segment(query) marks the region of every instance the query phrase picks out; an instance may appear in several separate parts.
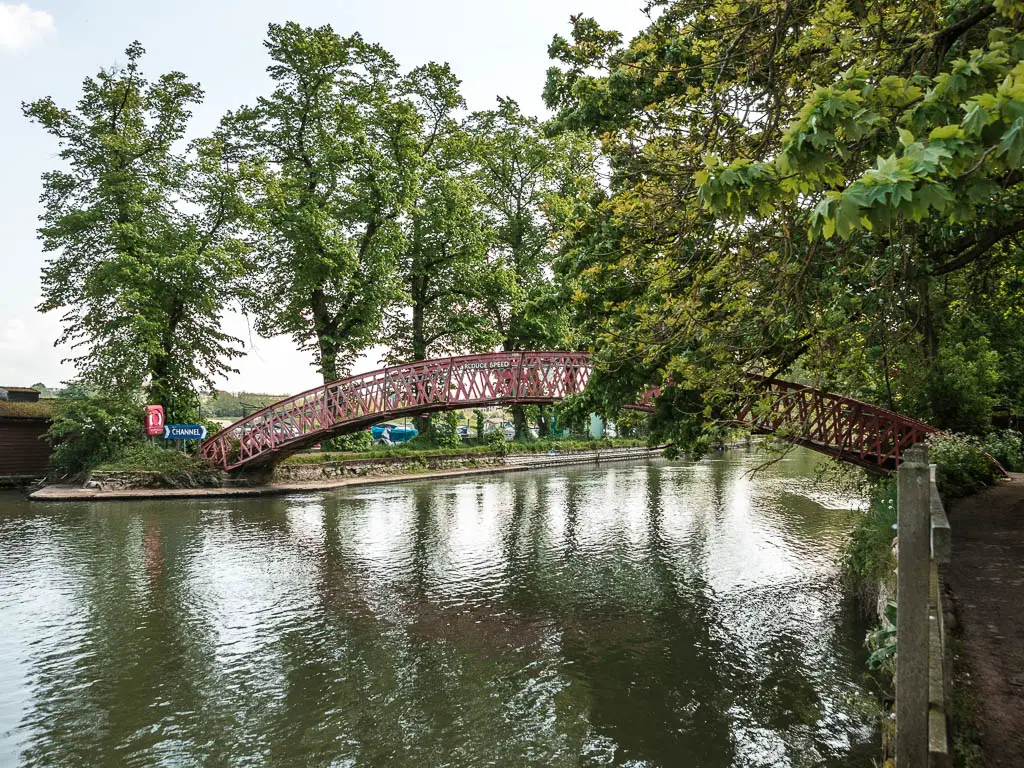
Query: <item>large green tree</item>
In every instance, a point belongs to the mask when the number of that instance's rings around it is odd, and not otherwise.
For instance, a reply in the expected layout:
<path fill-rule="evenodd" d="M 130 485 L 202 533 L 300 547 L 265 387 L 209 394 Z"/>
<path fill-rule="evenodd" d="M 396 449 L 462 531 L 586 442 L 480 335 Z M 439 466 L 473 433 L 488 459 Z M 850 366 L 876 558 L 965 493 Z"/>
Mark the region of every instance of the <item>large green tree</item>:
<path fill-rule="evenodd" d="M 455 113 L 466 106 L 459 92 L 459 83 L 447 66 L 431 64 L 415 69 L 406 80 L 406 89 L 421 115 L 415 186 L 411 207 L 403 223 L 404 245 L 396 262 L 404 299 L 388 316 L 388 342 L 394 361 L 421 360 L 446 354 L 492 349 L 496 342 L 494 329 L 479 307 L 488 245 L 487 220 L 481 207 L 482 194 L 475 177 L 475 146 Z"/>
<path fill-rule="evenodd" d="M 149 83 L 139 68 L 144 49 L 135 42 L 126 51 L 127 63 L 86 79 L 76 109 L 60 108 L 50 97 L 22 105 L 24 113 L 58 140 L 63 167 L 44 173 L 40 238 L 46 251 L 56 254 L 43 267 L 41 311 L 63 310 L 64 332 L 58 343 L 69 343 L 76 352 L 72 360 L 85 385 L 106 396 L 134 395 L 147 387 L 150 401 L 163 404 L 173 419 L 194 416 L 197 387 L 210 388 L 216 377 L 230 370 L 229 361 L 240 353 L 240 343 L 221 330 L 221 314 L 245 268 L 245 249 L 236 232 L 243 207 L 239 194 L 249 176 L 244 168 L 228 173 L 219 141 L 202 139 L 182 146 L 192 106 L 202 101 L 203 91 L 179 72 L 168 73 Z"/>
<path fill-rule="evenodd" d="M 1022 328 L 1018 307 L 1022 257 L 1015 238 L 1024 228 L 1021 192 L 1024 122 L 1020 4 L 954 0 L 937 4 L 801 0 L 792 3 L 677 0 L 652 3 L 652 24 L 627 44 L 591 19 L 576 17 L 570 39 L 556 37 L 549 52 L 560 63 L 549 72 L 545 94 L 562 128 L 589 131 L 600 140 L 612 172 L 607 192 L 570 226 L 581 319 L 589 326 L 602 368 L 606 408 L 625 401 L 648 381 L 672 379 L 662 415 L 693 437 L 692 425 L 727 413 L 729 403 L 744 395 L 743 374 L 783 372 L 906 411 L 947 427 L 984 430 L 993 398 L 1020 397 L 1011 372 L 1020 359 Z"/>
<path fill-rule="evenodd" d="M 505 351 L 555 349 L 565 346 L 569 336 L 568 313 L 557 286 L 552 265 L 558 251 L 556 233 L 560 213 L 572 205 L 567 202 L 592 190 L 594 183 L 591 146 L 570 132 L 548 137 L 537 119 L 523 114 L 516 102 L 500 98 L 497 109 L 474 113 L 468 123 L 477 163 L 475 178 L 480 189 L 489 231 L 489 260 L 482 278 L 480 306 Z M 522 406 L 512 408 L 517 436 L 525 435 L 526 421 Z"/>
<path fill-rule="evenodd" d="M 310 28 L 290 23 L 269 25 L 266 47 L 273 63 L 267 68 L 275 90 L 252 105 L 227 115 L 221 127 L 235 159 L 264 165 L 264 179 L 251 201 L 253 238 L 258 258 L 249 304 L 262 335 L 290 333 L 297 343 L 313 351 L 325 382 L 345 374 L 359 352 L 380 339 L 383 311 L 400 295 L 395 261 L 405 242 L 401 221 L 407 213 L 415 187 L 421 117 L 406 94 L 397 62 L 388 52 L 356 35 L 341 37 L 329 26 Z"/>

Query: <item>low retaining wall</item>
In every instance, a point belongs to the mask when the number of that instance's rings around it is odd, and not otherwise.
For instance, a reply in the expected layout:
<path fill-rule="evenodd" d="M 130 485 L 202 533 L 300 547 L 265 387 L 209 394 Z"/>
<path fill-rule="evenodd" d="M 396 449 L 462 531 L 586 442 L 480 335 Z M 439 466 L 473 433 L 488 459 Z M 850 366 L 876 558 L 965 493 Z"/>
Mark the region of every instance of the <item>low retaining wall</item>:
<path fill-rule="evenodd" d="M 235 484 L 225 473 L 218 472 L 195 478 L 193 483 L 171 483 L 163 472 L 138 470 L 136 471 L 92 471 L 82 487 L 89 490 L 106 491 L 117 491 L 139 489 L 157 489 L 181 487 L 193 487 L 197 488 L 227 486 Z"/>
<path fill-rule="evenodd" d="M 500 466 L 504 463 L 502 457 L 492 454 L 468 454 L 455 456 L 395 457 L 372 459 L 347 459 L 328 462 L 281 464 L 274 468 L 271 478 L 272 483 L 291 482 L 308 482 L 346 477 L 399 475 L 427 471 Z"/>
<path fill-rule="evenodd" d="M 437 470 L 472 469 L 489 467 L 538 468 L 573 464 L 606 462 L 645 458 L 660 453 L 662 449 L 635 448 L 601 449 L 574 452 L 540 453 L 505 455 L 498 453 L 471 453 L 440 456 L 417 456 L 370 459 L 344 459 L 332 462 L 282 464 L 275 467 L 271 479 L 272 483 L 295 482 L 308 482 L 356 476 L 375 476 L 398 475 Z"/>
<path fill-rule="evenodd" d="M 93 471 L 78 492 L 86 494 L 131 492 L 148 490 L 171 492 L 175 490 L 215 493 L 219 490 L 248 488 L 253 491 L 276 486 L 292 486 L 296 484 L 343 483 L 346 478 L 419 476 L 431 472 L 459 473 L 460 469 L 470 473 L 476 470 L 518 470 L 566 465 L 641 459 L 660 454 L 664 449 L 639 447 L 506 455 L 495 453 L 469 453 L 435 456 L 406 456 L 371 459 L 344 459 L 328 462 L 283 464 L 276 466 L 270 476 L 233 478 L 222 472 L 195 478 L 193 482 L 171 483 L 163 473 L 156 471 Z M 74 494 L 74 489 L 61 487 L 60 498 Z M 51 493 L 38 493 L 33 498 L 57 498 Z"/>

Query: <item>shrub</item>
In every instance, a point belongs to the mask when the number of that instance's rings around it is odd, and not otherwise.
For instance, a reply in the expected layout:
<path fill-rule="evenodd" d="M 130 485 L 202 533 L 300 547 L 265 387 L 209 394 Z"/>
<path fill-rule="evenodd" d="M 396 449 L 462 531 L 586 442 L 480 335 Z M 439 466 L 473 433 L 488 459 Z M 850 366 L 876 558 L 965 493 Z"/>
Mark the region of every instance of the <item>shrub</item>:
<path fill-rule="evenodd" d="M 363 429 L 356 432 L 343 435 L 339 435 L 324 441 L 321 445 L 322 450 L 326 452 L 331 451 L 364 451 L 371 450 L 373 446 L 373 439 L 370 431 Z"/>
<path fill-rule="evenodd" d="M 999 473 L 990 456 L 986 453 L 980 440 L 971 436 L 952 433 L 939 433 L 928 437 L 929 461 L 937 465 L 937 483 L 941 494 L 947 499 L 963 497 L 974 493 L 995 482 L 999 478 Z"/>
<path fill-rule="evenodd" d="M 432 420 L 432 430 L 434 444 L 439 447 L 457 448 L 462 445 L 461 437 L 458 433 L 458 414 L 454 412 L 445 412 Z"/>
<path fill-rule="evenodd" d="M 54 471 L 64 475 L 75 475 L 85 472 L 118 455 L 130 445 L 143 442 L 143 421 L 141 408 L 136 403 L 99 399 L 83 395 L 73 399 L 61 400 L 46 436 L 55 443 L 51 458 Z"/>
<path fill-rule="evenodd" d="M 983 449 L 1000 463 L 1006 470 L 1016 472 L 1024 471 L 1024 446 L 1021 433 L 1009 429 L 993 431 L 985 437 L 982 445 Z"/>
<path fill-rule="evenodd" d="M 853 529 L 843 568 L 844 581 L 848 589 L 861 600 L 864 608 L 874 611 L 880 583 L 890 577 L 895 566 L 895 560 L 892 553 L 892 543 L 896 533 L 894 527 L 897 521 L 896 490 L 896 478 L 886 478 L 875 485 L 871 491 L 867 510 L 859 516 Z"/>
<path fill-rule="evenodd" d="M 458 433 L 458 414 L 454 412 L 446 412 L 433 415 L 427 427 L 413 438 L 405 443 L 410 449 L 417 450 L 441 448 L 458 448 L 462 446 L 461 438 Z"/>

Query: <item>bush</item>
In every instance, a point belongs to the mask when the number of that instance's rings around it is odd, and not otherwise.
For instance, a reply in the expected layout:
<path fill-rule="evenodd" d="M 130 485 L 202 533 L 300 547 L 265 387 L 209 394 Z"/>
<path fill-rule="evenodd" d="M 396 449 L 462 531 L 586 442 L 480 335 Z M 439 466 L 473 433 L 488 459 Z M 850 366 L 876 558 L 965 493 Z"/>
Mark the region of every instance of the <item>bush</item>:
<path fill-rule="evenodd" d="M 321 449 L 326 452 L 331 451 L 349 452 L 354 451 L 366 451 L 372 449 L 373 445 L 373 440 L 371 432 L 365 429 L 355 432 L 343 435 L 339 435 L 322 442 Z"/>
<path fill-rule="evenodd" d="M 994 458 L 1008 471 L 1017 472 L 1024 471 L 1024 445 L 1021 433 L 1009 429 L 994 431 L 985 437 L 982 446 L 985 451 Z"/>
<path fill-rule="evenodd" d="M 501 428 L 496 428 L 485 434 L 486 442 L 489 447 L 502 450 L 507 442 L 504 432 Z"/>
<path fill-rule="evenodd" d="M 143 417 L 141 408 L 136 403 L 108 400 L 83 396 L 60 402 L 46 437 L 54 442 L 51 460 L 54 470 L 63 475 L 79 475 L 120 454 L 131 444 L 143 442 Z"/>
<path fill-rule="evenodd" d="M 843 577 L 848 590 L 860 599 L 864 608 L 874 612 L 880 583 L 891 577 L 895 562 L 892 552 L 892 543 L 896 533 L 894 526 L 897 522 L 896 483 L 894 476 L 878 482 L 872 489 L 867 510 L 859 516 L 852 532 L 843 567 Z"/>
<path fill-rule="evenodd" d="M 105 471 L 130 472 L 137 471 L 160 472 L 164 484 L 174 487 L 190 487 L 219 484 L 218 474 L 203 460 L 198 456 L 158 444 L 147 442 L 140 442 L 125 447 L 115 458 L 98 465 L 95 469 Z"/>
<path fill-rule="evenodd" d="M 983 444 L 976 437 L 952 433 L 939 433 L 928 437 L 929 461 L 937 465 L 937 483 L 941 494 L 948 499 L 963 497 L 975 493 L 992 484 L 998 479 L 999 473 L 990 456 L 986 454 Z"/>
<path fill-rule="evenodd" d="M 462 443 L 460 435 L 458 433 L 458 414 L 451 411 L 443 413 L 432 419 L 432 435 L 434 444 L 439 447 L 456 448 L 461 447 Z"/>

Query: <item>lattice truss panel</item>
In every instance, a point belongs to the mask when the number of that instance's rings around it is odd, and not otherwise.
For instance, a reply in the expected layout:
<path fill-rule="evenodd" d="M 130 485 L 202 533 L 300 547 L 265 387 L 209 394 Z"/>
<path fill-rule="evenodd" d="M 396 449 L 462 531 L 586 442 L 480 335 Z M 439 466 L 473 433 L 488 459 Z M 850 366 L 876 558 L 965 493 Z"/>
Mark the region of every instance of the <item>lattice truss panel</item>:
<path fill-rule="evenodd" d="M 759 394 L 740 409 L 737 420 L 763 432 L 781 432 L 787 439 L 844 461 L 882 472 L 890 471 L 896 468 L 904 451 L 938 430 L 930 425 L 863 402 L 785 381 L 758 378 Z"/>

